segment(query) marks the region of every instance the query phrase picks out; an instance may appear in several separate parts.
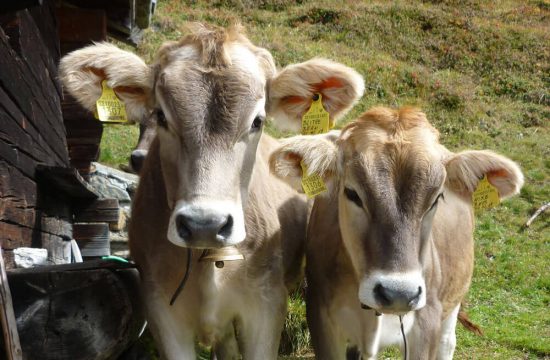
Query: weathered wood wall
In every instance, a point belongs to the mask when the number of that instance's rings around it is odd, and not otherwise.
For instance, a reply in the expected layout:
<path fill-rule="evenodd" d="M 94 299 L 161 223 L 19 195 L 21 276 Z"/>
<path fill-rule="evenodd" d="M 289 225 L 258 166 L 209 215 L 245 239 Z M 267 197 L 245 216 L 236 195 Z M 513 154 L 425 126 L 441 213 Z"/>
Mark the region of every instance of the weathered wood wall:
<path fill-rule="evenodd" d="M 70 200 L 62 193 L 40 182 L 36 169 L 39 164 L 65 167 L 69 166 L 65 129 L 61 111 L 61 87 L 56 78 L 60 53 L 54 4 L 54 0 L 45 0 L 42 6 L 15 12 L 0 14 L 0 242 L 7 255 L 8 266 L 10 262 L 10 251 L 21 246 L 46 247 L 52 256 L 58 258 L 72 236 L 72 214 Z"/>

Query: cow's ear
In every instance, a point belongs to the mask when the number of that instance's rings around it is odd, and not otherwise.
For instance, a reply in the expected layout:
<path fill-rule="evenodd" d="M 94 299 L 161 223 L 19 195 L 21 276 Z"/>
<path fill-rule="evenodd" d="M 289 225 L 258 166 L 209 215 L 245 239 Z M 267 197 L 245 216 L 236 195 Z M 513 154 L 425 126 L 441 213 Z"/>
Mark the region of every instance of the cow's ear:
<path fill-rule="evenodd" d="M 281 141 L 281 146 L 274 151 L 270 157 L 270 169 L 273 174 L 287 183 L 298 191 L 302 191 L 302 187 L 301 180 L 303 175 L 302 164 L 306 166 L 309 175 L 315 173 L 321 177 L 329 189 L 332 185 L 336 176 L 337 162 L 337 148 L 335 141 L 338 137 L 340 131 L 332 131 L 326 134 L 306 136 L 297 136 L 285 139 Z"/>
<path fill-rule="evenodd" d="M 446 161 L 447 181 L 447 185 L 452 189 L 465 196 L 470 196 L 475 190 L 480 180 L 486 175 L 488 180 L 498 191 L 501 199 L 509 197 L 518 193 L 523 185 L 524 181 L 523 175 L 518 165 L 511 160 L 505 157 L 488 150 L 480 151 L 466 151 L 454 154 Z"/>
<path fill-rule="evenodd" d="M 148 112 L 148 103 L 151 97 L 154 80 L 154 72 L 143 60 L 133 53 L 122 50 L 110 44 L 104 43 L 99 43 L 72 52 L 62 58 L 59 67 L 59 74 L 63 85 L 70 95 L 77 99 L 82 106 L 90 111 L 94 111 L 96 107 L 96 102 L 102 94 L 102 81 L 106 80 L 107 85 L 114 90 L 118 98 L 124 101 L 128 118 L 133 121 L 141 121 Z"/>
<path fill-rule="evenodd" d="M 287 66 L 272 79 L 269 86 L 268 115 L 273 118 L 276 126 L 281 129 L 297 131 L 301 130 L 301 119 L 310 107 L 315 94 L 321 94 L 323 107 L 329 114 L 332 121 L 337 121 L 348 111 L 363 94 L 364 90 L 364 81 L 361 75 L 354 70 L 344 65 L 325 59 L 314 59 L 301 63 Z"/>

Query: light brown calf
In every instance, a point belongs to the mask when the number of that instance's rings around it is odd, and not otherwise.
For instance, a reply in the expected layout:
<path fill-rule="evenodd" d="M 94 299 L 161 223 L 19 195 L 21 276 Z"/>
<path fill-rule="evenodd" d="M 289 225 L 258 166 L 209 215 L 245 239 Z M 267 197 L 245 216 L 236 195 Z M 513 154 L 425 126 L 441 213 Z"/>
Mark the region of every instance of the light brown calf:
<path fill-rule="evenodd" d="M 290 66 L 278 73 L 269 51 L 253 45 L 237 27 L 229 30 L 196 25 L 192 33 L 179 41 L 165 44 L 159 50 L 156 62 L 149 66 L 135 55 L 106 44 L 99 44 L 74 52 L 63 59 L 60 68 L 64 86 L 87 108 L 92 110 L 101 91 L 100 82 L 105 79 L 123 101 L 130 116 L 135 119 L 145 118 L 152 113 L 157 120 L 157 134 L 147 154 L 134 204 L 130 229 L 130 251 L 142 275 L 142 292 L 147 306 L 149 323 L 163 355 L 166 359 L 195 359 L 195 340 L 211 345 L 220 359 L 238 358 L 240 352 L 245 359 L 275 359 L 286 310 L 287 288 L 300 276 L 307 217 L 306 200 L 281 181 L 269 175 L 268 156 L 277 145 L 276 141 L 261 132 L 267 115 L 275 117 L 275 124 L 298 122 L 310 105 L 314 93 L 322 93 L 324 106 L 333 118 L 337 118 L 353 105 L 363 92 L 363 79 L 351 69 L 328 60 L 316 59 Z M 244 256 L 244 261 L 226 262 L 224 269 L 219 269 L 211 262 L 197 262 L 204 249 L 216 249 L 234 244 Z M 192 249 L 190 278 L 172 307 L 168 303 L 185 274 L 187 249 Z"/>
<path fill-rule="evenodd" d="M 523 176 L 518 166 L 509 159 L 489 151 L 466 151 L 453 154 L 438 142 L 438 133 L 429 123 L 421 111 L 413 109 L 392 110 L 385 108 L 374 108 L 344 128 L 336 141 L 334 135 L 290 138 L 271 157 L 271 169 L 279 177 L 293 184 L 301 175 L 300 161 L 304 161 L 310 170 L 321 175 L 330 186 L 330 194 L 316 198 L 310 221 L 306 248 L 307 302 L 307 315 L 317 359 L 344 359 L 347 344 L 357 346 L 365 358 L 374 358 L 380 349 L 393 344 L 403 345 L 397 314 L 403 316 L 404 329 L 407 334 L 409 359 L 451 359 L 455 348 L 455 326 L 460 304 L 469 287 L 473 268 L 473 226 L 472 193 L 484 175 L 497 188 L 501 198 L 517 194 L 523 183 Z"/>

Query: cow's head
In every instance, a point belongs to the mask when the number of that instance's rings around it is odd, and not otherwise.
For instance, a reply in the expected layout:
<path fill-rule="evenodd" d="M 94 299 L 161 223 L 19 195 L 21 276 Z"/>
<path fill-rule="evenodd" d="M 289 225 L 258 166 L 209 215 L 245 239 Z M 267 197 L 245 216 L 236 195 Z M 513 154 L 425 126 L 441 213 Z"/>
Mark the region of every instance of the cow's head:
<path fill-rule="evenodd" d="M 489 151 L 469 151 L 453 154 L 439 144 L 437 131 L 431 126 L 422 112 L 414 109 L 393 110 L 384 108 L 374 108 L 344 128 L 336 141 L 331 141 L 325 136 L 289 138 L 271 157 L 271 168 L 274 173 L 292 184 L 300 174 L 300 161 L 304 161 L 311 171 L 320 174 L 331 187 L 331 196 L 337 196 L 341 233 L 360 284 L 358 299 L 364 304 L 383 313 L 402 313 L 422 308 L 426 302 L 426 266 L 429 256 L 427 243 L 431 241 L 433 220 L 439 201 L 460 201 L 471 208 L 471 195 L 485 174 L 503 199 L 518 192 L 523 182 L 523 176 L 517 165 L 509 159 Z"/>
<path fill-rule="evenodd" d="M 135 119 L 147 118 L 150 113 L 156 120 L 160 159 L 168 205 L 172 211 L 168 228 L 168 239 L 176 245 L 200 248 L 215 248 L 239 243 L 246 238 L 243 206 L 246 200 L 258 146 L 266 116 L 273 116 L 277 125 L 300 129 L 299 120 L 309 107 L 315 93 L 322 93 L 324 106 L 333 119 L 337 119 L 361 96 L 364 88 L 362 77 L 350 68 L 327 60 L 317 59 L 289 66 L 280 72 L 276 70 L 271 54 L 265 49 L 254 46 L 237 27 L 227 30 L 195 24 L 190 35 L 177 42 L 165 43 L 158 52 L 156 62 L 150 67 L 135 55 L 108 44 L 97 44 L 72 53 L 63 59 L 60 66 L 61 78 L 68 91 L 91 111 L 101 93 L 101 82 L 104 78 L 126 105 L 128 115 Z"/>

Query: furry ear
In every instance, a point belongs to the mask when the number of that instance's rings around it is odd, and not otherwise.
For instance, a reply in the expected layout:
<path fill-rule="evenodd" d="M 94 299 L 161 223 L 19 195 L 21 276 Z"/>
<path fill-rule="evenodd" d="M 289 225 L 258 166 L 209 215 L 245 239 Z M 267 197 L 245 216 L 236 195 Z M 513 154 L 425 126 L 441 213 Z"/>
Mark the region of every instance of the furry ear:
<path fill-rule="evenodd" d="M 518 165 L 511 160 L 505 157 L 488 150 L 481 151 L 466 151 L 454 154 L 446 161 L 447 181 L 448 186 L 459 193 L 469 196 L 475 191 L 479 181 L 486 175 L 489 182 L 498 189 L 500 198 L 503 199 L 518 194 L 524 182 L 523 175 Z"/>
<path fill-rule="evenodd" d="M 361 75 L 354 70 L 344 65 L 325 59 L 313 59 L 302 63 L 289 65 L 276 75 L 272 80 L 269 87 L 268 114 L 275 119 L 274 124 L 281 129 L 296 131 L 301 130 L 301 119 L 310 107 L 314 94 L 321 93 L 323 106 L 333 121 L 337 121 L 350 109 L 363 94 L 364 90 L 364 81 Z"/>
<path fill-rule="evenodd" d="M 151 95 L 154 82 L 153 70 L 140 58 L 135 54 L 122 50 L 115 46 L 105 43 L 98 43 L 70 53 L 62 58 L 59 67 L 59 73 L 61 81 L 68 93 L 77 99 L 83 107 L 90 111 L 95 111 L 96 103 L 102 92 L 101 82 L 106 79 L 108 87 L 113 88 L 118 97 L 125 103 L 127 115 L 130 120 L 139 122 L 147 115 L 147 105 Z"/>
<path fill-rule="evenodd" d="M 335 142 L 339 135 L 339 131 L 332 131 L 326 134 L 303 136 L 297 136 L 285 139 L 281 141 L 281 146 L 272 153 L 269 160 L 271 172 L 276 176 L 287 183 L 296 190 L 302 191 L 302 172 L 301 161 L 307 166 L 309 174 L 318 174 L 329 188 L 336 175 L 337 149 Z"/>

